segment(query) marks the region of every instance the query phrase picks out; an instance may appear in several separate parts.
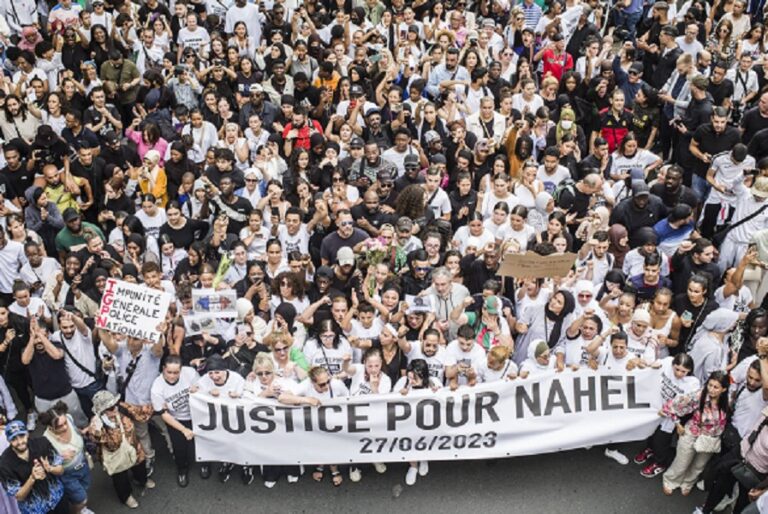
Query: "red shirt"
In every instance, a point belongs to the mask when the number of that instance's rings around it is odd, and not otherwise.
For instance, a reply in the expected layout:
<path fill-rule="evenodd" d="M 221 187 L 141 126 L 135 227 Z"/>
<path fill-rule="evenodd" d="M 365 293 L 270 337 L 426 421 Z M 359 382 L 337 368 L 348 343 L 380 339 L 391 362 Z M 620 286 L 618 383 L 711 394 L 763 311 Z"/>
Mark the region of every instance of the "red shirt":
<path fill-rule="evenodd" d="M 308 150 L 310 149 L 310 136 L 314 133 L 324 134 L 322 128 L 316 120 L 309 119 L 307 123 L 302 128 L 298 129 L 298 134 L 293 143 L 293 148 L 300 148 Z M 288 136 L 289 132 L 293 129 L 293 123 L 288 123 L 284 128 L 282 135 L 285 140 Z"/>
<path fill-rule="evenodd" d="M 566 52 L 563 52 L 560 56 L 556 55 L 552 49 L 547 49 L 542 56 L 543 66 L 543 77 L 546 77 L 547 73 L 551 73 L 553 77 L 560 81 L 564 72 L 569 69 L 572 69 L 574 65 L 572 56 Z"/>

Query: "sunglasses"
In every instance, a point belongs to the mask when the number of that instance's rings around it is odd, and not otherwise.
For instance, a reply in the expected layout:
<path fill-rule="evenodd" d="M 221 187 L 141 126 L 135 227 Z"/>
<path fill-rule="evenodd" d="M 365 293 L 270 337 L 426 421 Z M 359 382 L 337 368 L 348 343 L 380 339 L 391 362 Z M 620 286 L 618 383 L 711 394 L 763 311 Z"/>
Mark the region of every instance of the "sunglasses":
<path fill-rule="evenodd" d="M 279 353 L 285 353 L 289 350 L 288 349 L 287 347 L 283 347 L 279 348 L 274 348 L 274 352 Z"/>
<path fill-rule="evenodd" d="M 328 386 L 330 382 L 328 381 L 324 381 L 326 382 L 317 382 L 315 383 L 317 387 L 324 388 Z"/>
<path fill-rule="evenodd" d="M 393 187 L 393 183 L 381 183 L 380 186 L 381 188 L 385 188 L 388 189 Z"/>
<path fill-rule="evenodd" d="M 342 222 L 338 225 L 343 226 L 350 226 L 354 225 L 354 222 L 352 221 L 344 221 L 346 222 Z"/>
<path fill-rule="evenodd" d="M 433 268 L 429 267 L 417 267 L 416 266 L 415 271 L 420 272 L 428 272 Z"/>
<path fill-rule="evenodd" d="M 342 178 L 338 177 L 334 177 L 333 179 L 332 177 L 332 182 L 335 183 L 341 183 L 345 181 Z"/>
<path fill-rule="evenodd" d="M 245 182 L 248 183 L 255 183 L 259 181 L 256 179 L 247 179 L 246 177 Z"/>
<path fill-rule="evenodd" d="M 270 371 L 260 371 L 262 372 L 257 372 L 255 373 L 257 377 L 265 377 L 270 376 L 274 373 Z"/>

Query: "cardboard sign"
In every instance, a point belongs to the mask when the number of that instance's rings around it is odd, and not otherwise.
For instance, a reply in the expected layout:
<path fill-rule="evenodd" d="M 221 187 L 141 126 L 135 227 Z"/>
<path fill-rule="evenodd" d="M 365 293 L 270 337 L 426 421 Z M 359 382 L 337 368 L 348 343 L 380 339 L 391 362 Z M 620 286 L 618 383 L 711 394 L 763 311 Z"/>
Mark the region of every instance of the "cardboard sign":
<path fill-rule="evenodd" d="M 507 276 L 517 278 L 538 278 L 563 277 L 567 275 L 577 260 L 576 253 L 554 254 L 547 256 L 542 256 L 532 252 L 527 252 L 523 254 L 508 253 L 504 255 L 498 273 L 501 276 Z"/>
<path fill-rule="evenodd" d="M 170 304 L 171 295 L 163 291 L 153 289 L 140 285 L 109 278 L 107 281 L 99 312 L 95 320 L 95 326 L 111 332 L 156 342 L 161 334 L 155 328 L 164 320 Z"/>

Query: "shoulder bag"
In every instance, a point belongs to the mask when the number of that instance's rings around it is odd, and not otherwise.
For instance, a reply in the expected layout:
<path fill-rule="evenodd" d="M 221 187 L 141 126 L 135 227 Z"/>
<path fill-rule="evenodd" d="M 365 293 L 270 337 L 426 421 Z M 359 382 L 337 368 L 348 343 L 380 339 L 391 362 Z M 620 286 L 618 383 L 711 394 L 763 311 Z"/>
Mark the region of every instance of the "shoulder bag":
<path fill-rule="evenodd" d="M 136 465 L 138 458 L 137 451 L 127 439 L 121 417 L 118 413 L 118 423 L 121 434 L 121 443 L 117 450 L 113 451 L 103 450 L 102 455 L 102 462 L 105 470 L 108 475 L 113 476 L 129 469 Z"/>

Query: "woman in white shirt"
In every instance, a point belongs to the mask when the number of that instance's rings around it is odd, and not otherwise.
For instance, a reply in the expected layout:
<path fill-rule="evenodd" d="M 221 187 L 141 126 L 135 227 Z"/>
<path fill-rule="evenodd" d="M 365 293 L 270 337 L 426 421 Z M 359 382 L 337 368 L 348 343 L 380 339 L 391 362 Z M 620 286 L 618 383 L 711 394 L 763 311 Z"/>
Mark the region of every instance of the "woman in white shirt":
<path fill-rule="evenodd" d="M 615 181 L 622 181 L 629 177 L 633 170 L 642 170 L 643 175 L 642 178 L 647 177 L 652 170 L 656 169 L 662 165 L 663 161 L 659 156 L 648 150 L 638 148 L 638 143 L 634 135 L 630 132 L 623 140 L 619 147 L 612 155 L 612 164 L 610 172 L 610 177 Z"/>
<path fill-rule="evenodd" d="M 484 219 L 491 217 L 496 205 L 500 202 L 506 203 L 510 210 L 514 208 L 519 202 L 516 196 L 510 192 L 510 177 L 502 173 L 496 173 L 493 177 L 491 190 L 481 194 L 483 198 L 482 204 L 478 203 L 478 209 L 482 214 Z"/>
<path fill-rule="evenodd" d="M 190 122 L 182 130 L 182 135 L 191 135 L 195 146 L 196 154 L 193 160 L 197 163 L 203 162 L 205 156 L 209 149 L 215 146 L 218 140 L 217 131 L 213 124 L 205 120 L 201 111 L 197 108 L 190 111 Z"/>
<path fill-rule="evenodd" d="M 303 350 L 306 358 L 310 367 L 321 367 L 327 370 L 334 377 L 341 373 L 345 355 L 352 355 L 352 349 L 350 344 L 342 334 L 340 328 L 336 322 L 329 319 L 325 319 L 320 322 L 316 329 L 317 336 L 306 341 Z"/>
<path fill-rule="evenodd" d="M 535 231 L 526 221 L 528 214 L 528 209 L 522 205 L 518 205 L 512 209 L 509 218 L 509 223 L 497 232 L 497 242 L 507 246 L 507 251 L 511 251 L 517 253 L 524 253 L 527 249 L 528 241 L 535 235 Z"/>
<path fill-rule="evenodd" d="M 483 383 L 514 380 L 518 374 L 518 369 L 516 364 L 510 359 L 511 351 L 508 347 L 501 345 L 497 345 L 490 349 L 485 359 L 477 364 L 477 379 L 479 383 Z"/>
<path fill-rule="evenodd" d="M 483 226 L 483 216 L 477 212 L 473 212 L 469 214 L 467 225 L 460 227 L 456 232 L 452 241 L 453 247 L 457 249 L 464 255 L 468 247 L 473 247 L 477 250 L 482 250 L 487 244 L 495 242 L 495 238 L 492 232 Z"/>

